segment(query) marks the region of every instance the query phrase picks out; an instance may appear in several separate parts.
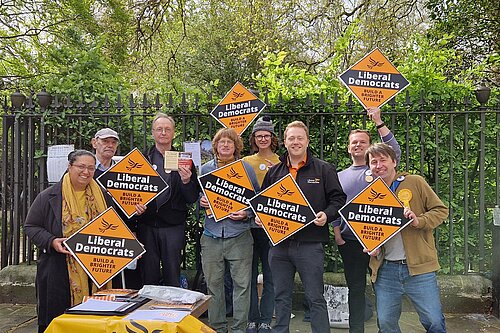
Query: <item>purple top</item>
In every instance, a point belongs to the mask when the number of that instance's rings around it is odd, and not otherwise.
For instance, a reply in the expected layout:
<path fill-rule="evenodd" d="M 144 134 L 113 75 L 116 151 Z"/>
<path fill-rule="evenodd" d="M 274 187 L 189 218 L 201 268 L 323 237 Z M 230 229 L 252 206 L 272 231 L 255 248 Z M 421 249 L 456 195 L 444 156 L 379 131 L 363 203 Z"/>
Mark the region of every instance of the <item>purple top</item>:
<path fill-rule="evenodd" d="M 342 186 L 343 190 L 347 197 L 346 203 L 350 201 L 372 182 L 367 182 L 365 172 L 370 169 L 367 165 L 357 166 L 350 165 L 350 167 L 338 173 L 339 180 Z M 399 164 L 401 155 L 401 150 L 399 144 L 391 131 L 390 133 L 381 138 L 383 143 L 387 144 L 393 148 L 396 154 L 397 164 Z M 342 218 L 340 218 L 332 222 L 333 226 L 340 226 L 342 238 L 355 240 L 356 238 L 346 223 Z"/>

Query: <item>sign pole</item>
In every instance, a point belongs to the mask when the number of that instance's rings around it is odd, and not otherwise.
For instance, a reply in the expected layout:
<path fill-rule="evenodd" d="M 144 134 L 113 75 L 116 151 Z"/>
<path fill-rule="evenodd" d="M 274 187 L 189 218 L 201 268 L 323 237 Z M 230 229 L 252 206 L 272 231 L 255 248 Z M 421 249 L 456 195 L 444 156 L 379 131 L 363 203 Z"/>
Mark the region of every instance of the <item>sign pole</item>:
<path fill-rule="evenodd" d="M 124 270 L 123 271 L 122 269 L 121 274 L 122 288 L 125 289 L 126 289 L 125 277 Z"/>

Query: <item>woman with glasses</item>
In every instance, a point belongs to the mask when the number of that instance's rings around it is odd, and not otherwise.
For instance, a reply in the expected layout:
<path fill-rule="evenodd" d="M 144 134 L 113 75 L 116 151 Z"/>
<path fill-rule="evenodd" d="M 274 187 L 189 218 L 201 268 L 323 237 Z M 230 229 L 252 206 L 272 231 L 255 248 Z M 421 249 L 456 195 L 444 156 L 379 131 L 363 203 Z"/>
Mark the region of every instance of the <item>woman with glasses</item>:
<path fill-rule="evenodd" d="M 248 320 L 247 333 L 262 333 L 271 332 L 271 322 L 274 309 L 274 292 L 271 272 L 268 262 L 268 254 L 270 246 L 269 240 L 264 230 L 253 222 L 251 232 L 254 240 L 253 251 L 250 310 Z M 249 139 L 252 155 L 244 157 L 243 160 L 251 165 L 255 172 L 260 186 L 270 166 L 279 163 L 279 157 L 275 152 L 278 147 L 278 140 L 274 131 L 274 126 L 269 116 L 264 116 L 256 121 Z M 262 295 L 259 303 L 257 288 L 257 280 L 259 272 L 259 260 L 262 264 L 263 286 Z"/>
<path fill-rule="evenodd" d="M 43 332 L 54 318 L 64 313 L 65 309 L 73 305 L 81 303 L 84 296 L 93 294 L 98 289 L 89 279 L 87 274 L 66 249 L 63 242 L 83 226 L 95 218 L 107 208 L 111 203 L 110 197 L 105 195 L 93 178 L 96 162 L 94 154 L 85 150 L 75 150 L 68 155 L 68 168 L 60 182 L 41 192 L 35 199 L 29 211 L 24 224 L 25 233 L 40 250 L 37 266 L 36 285 L 38 321 L 38 332 Z M 137 214 L 142 213 L 145 207 L 137 206 Z M 110 281 L 102 290 L 112 287 Z"/>

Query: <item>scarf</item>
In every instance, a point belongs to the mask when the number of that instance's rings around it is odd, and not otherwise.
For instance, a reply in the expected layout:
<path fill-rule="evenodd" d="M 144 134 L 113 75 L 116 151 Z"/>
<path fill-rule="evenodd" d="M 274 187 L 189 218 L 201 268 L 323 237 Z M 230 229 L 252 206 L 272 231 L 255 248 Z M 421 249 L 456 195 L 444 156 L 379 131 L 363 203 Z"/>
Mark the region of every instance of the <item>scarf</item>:
<path fill-rule="evenodd" d="M 83 199 L 86 203 L 78 202 L 78 198 L 71 183 L 69 174 L 67 173 L 63 176 L 62 187 L 62 228 L 64 237 L 69 237 L 90 221 L 96 217 L 105 210 L 107 206 L 102 192 L 97 183 L 92 179 L 85 189 Z M 90 295 L 89 278 L 85 271 L 72 255 L 67 255 L 66 260 L 68 269 L 71 300 L 71 305 L 79 304 L 83 301 L 83 297 Z M 92 294 L 98 290 L 96 285 L 92 283 Z M 100 289 L 106 289 L 111 288 L 111 282 L 110 282 Z"/>

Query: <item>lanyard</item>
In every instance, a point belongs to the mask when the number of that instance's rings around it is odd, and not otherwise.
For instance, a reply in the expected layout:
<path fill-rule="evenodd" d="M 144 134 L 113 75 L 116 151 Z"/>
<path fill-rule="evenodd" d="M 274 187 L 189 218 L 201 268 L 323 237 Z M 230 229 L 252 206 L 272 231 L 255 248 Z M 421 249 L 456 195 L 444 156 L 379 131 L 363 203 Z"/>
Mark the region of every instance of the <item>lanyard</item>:
<path fill-rule="evenodd" d="M 397 179 L 391 184 L 390 189 L 394 194 L 395 192 L 402 180 L 398 179 L 401 177 L 397 177 L 399 178 Z"/>

